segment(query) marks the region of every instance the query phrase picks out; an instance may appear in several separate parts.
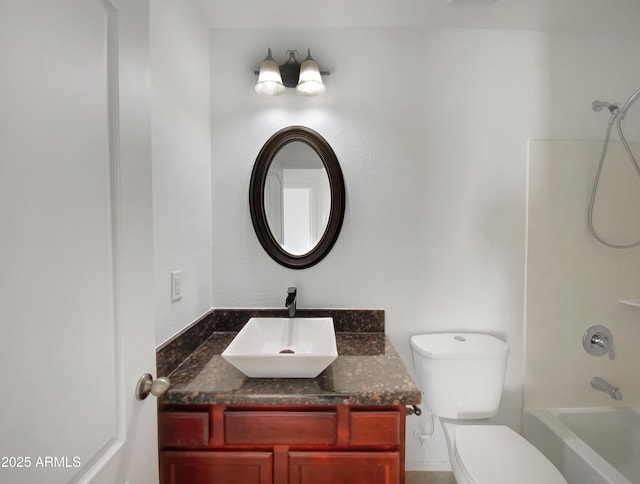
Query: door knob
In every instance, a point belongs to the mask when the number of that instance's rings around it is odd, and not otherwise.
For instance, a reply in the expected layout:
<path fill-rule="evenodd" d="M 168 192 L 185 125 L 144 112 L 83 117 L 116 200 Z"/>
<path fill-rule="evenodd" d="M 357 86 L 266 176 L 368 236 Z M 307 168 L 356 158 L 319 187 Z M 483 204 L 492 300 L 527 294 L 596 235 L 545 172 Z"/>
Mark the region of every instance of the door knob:
<path fill-rule="evenodd" d="M 155 381 L 150 373 L 145 373 L 139 380 L 136 387 L 136 398 L 139 400 L 144 400 L 150 393 L 155 396 L 158 397 L 166 392 L 170 385 L 170 380 L 166 377 L 159 377 Z"/>

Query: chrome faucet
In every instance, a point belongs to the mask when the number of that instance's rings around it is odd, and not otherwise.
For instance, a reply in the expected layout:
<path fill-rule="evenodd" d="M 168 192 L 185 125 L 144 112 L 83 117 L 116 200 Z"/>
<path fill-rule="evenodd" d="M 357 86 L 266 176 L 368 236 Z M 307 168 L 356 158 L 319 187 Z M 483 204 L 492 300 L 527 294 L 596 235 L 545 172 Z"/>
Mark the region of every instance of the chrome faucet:
<path fill-rule="evenodd" d="M 615 355 L 612 343 L 607 335 L 600 333 L 595 333 L 591 339 L 591 343 L 596 345 L 605 350 L 611 360 L 615 359 Z"/>
<path fill-rule="evenodd" d="M 296 307 L 297 287 L 289 287 L 287 291 L 287 297 L 285 303 L 288 310 L 288 318 L 294 318 L 296 314 Z"/>
<path fill-rule="evenodd" d="M 611 360 L 615 360 L 615 354 L 613 344 L 613 334 L 605 327 L 600 325 L 596 325 L 589 328 L 583 335 L 583 348 L 589 353 L 596 356 L 607 354 Z"/>
<path fill-rule="evenodd" d="M 603 379 L 599 377 L 594 377 L 591 381 L 591 386 L 597 390 L 601 391 L 608 394 L 615 400 L 622 400 L 622 395 L 620 391 L 619 387 L 613 385 L 609 383 Z"/>

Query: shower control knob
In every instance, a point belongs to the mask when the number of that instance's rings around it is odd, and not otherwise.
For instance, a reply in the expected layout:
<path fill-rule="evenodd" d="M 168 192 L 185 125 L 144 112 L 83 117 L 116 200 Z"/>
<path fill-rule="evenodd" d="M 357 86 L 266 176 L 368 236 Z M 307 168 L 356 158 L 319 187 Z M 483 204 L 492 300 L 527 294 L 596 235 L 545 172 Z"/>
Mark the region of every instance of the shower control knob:
<path fill-rule="evenodd" d="M 609 329 L 600 325 L 596 325 L 589 328 L 583 335 L 582 341 L 584 349 L 590 354 L 596 356 L 600 356 L 608 353 L 610 359 L 613 360 L 615 356 L 613 345 L 613 336 Z"/>
<path fill-rule="evenodd" d="M 150 394 L 158 397 L 166 392 L 170 385 L 170 380 L 166 377 L 160 377 L 154 380 L 151 374 L 147 373 L 140 378 L 136 387 L 136 398 L 139 400 L 144 400 Z"/>

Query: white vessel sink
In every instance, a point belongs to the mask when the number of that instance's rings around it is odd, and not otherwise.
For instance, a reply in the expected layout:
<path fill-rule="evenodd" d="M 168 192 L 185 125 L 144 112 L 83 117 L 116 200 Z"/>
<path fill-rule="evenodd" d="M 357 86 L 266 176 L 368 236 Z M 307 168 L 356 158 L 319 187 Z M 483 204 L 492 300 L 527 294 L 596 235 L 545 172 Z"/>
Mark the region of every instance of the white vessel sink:
<path fill-rule="evenodd" d="M 315 378 L 337 358 L 337 351 L 334 327 L 332 318 L 251 318 L 221 355 L 226 360 L 249 377 L 266 378 L 278 377 L 285 378 Z"/>

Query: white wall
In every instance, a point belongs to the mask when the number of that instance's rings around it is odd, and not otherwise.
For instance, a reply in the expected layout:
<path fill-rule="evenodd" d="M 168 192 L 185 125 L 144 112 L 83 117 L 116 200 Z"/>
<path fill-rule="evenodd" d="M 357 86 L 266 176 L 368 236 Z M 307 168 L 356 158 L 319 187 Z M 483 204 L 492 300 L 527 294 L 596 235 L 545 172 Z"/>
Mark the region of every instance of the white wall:
<path fill-rule="evenodd" d="M 299 286 L 299 307 L 373 307 L 386 309 L 386 331 L 412 372 L 409 336 L 421 332 L 451 330 L 483 330 L 505 338 L 511 347 L 506 396 L 498 419 L 518 428 L 522 403 L 526 154 L 526 140 L 537 131 L 547 92 L 542 88 L 546 62 L 541 34 L 481 31 L 426 31 L 402 29 L 324 30 L 213 30 L 211 43 L 212 91 L 213 229 L 214 306 L 283 306 L 287 286 Z M 254 233 L 248 207 L 249 178 L 258 150 L 274 131 L 291 124 L 305 124 L 320 132 L 334 148 L 343 168 L 347 193 L 347 205 L 343 231 L 329 256 L 318 265 L 300 272 L 280 267 L 265 254 Z M 269 46 L 281 62 L 287 49 L 311 47 L 316 59 L 333 73 L 326 79 L 327 95 L 309 100 L 288 92 L 279 99 L 262 98 L 253 93 L 254 71 Z M 424 449 L 408 437 L 408 468 L 439 468 L 447 465 L 446 449 L 440 435 Z M 418 419 L 408 419 L 410 437 Z"/>
<path fill-rule="evenodd" d="M 151 3 L 151 63 L 154 237 L 156 332 L 156 344 L 160 344 L 211 309 L 211 178 L 209 80 L 209 32 L 194 1 L 157 0 Z M 182 269 L 183 299 L 172 304 L 170 294 L 170 272 Z"/>
<path fill-rule="evenodd" d="M 627 60 L 637 46 L 634 42 L 586 36 L 491 30 L 331 29 L 299 30 L 211 30 L 213 207 L 213 306 L 283 306 L 286 286 L 298 285 L 300 307 L 377 307 L 386 309 L 388 335 L 412 372 L 409 336 L 420 332 L 461 330 L 490 332 L 506 340 L 511 349 L 504 399 L 496 419 L 519 430 L 525 374 L 525 248 L 528 139 L 600 136 L 607 115 L 590 111 L 594 98 L 624 100 L 635 88 L 634 68 L 610 69 L 599 59 Z M 253 232 L 248 205 L 249 174 L 261 145 L 277 130 L 290 124 L 303 124 L 319 131 L 334 148 L 343 168 L 348 193 L 344 228 L 330 255 L 314 268 L 298 271 L 281 268 L 265 254 Z M 261 98 L 253 93 L 253 71 L 259 64 L 269 46 L 281 62 L 287 49 L 311 47 L 320 65 L 333 71 L 326 79 L 327 94 L 319 98 L 301 98 L 290 92 L 279 98 Z M 423 449 L 411 435 L 419 420 L 408 419 L 407 468 L 434 469 L 446 466 L 446 452 L 440 432 Z"/>

